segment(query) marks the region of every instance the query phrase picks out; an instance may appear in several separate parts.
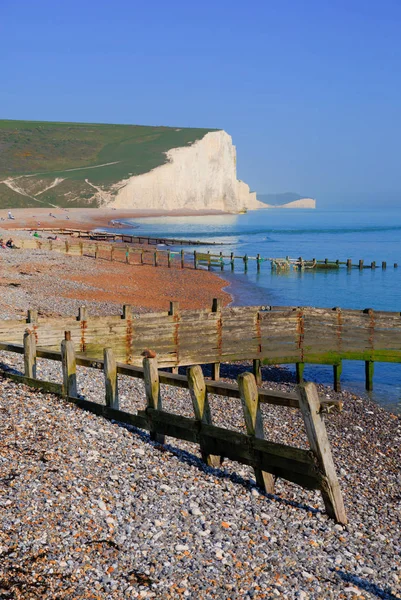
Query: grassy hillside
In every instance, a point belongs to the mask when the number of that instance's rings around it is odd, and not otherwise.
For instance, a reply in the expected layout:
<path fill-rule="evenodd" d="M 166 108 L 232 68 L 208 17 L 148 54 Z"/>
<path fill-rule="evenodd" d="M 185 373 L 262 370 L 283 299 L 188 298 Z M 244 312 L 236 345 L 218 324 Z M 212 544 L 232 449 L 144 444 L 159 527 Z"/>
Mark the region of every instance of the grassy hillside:
<path fill-rule="evenodd" d="M 165 152 L 172 148 L 189 145 L 202 138 L 211 130 L 203 129 L 97 124 L 39 122 L 34 121 L 0 121 L 0 207 L 35 206 L 42 204 L 64 206 L 98 206 L 101 200 L 92 185 L 97 186 L 109 193 L 112 185 L 130 176 L 142 174 L 166 162 Z M 64 179 L 46 191 L 45 188 L 54 184 L 56 178 Z M 14 190 L 4 184 L 5 180 L 12 186 Z"/>

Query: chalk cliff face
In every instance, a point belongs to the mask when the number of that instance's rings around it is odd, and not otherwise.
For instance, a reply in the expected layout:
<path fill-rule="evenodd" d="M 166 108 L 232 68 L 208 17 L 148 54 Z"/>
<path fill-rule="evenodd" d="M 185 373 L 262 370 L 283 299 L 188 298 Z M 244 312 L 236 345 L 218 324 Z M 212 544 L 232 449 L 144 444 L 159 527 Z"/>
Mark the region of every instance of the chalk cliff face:
<path fill-rule="evenodd" d="M 204 137 L 189 146 L 171 149 L 166 154 L 168 159 L 167 163 L 144 174 L 131 177 L 116 184 L 112 197 L 107 203 L 108 207 L 129 209 L 133 208 L 170 210 L 179 209 L 237 211 L 248 209 L 266 208 L 265 205 L 257 200 L 256 193 L 251 193 L 248 185 L 236 178 L 236 150 L 231 137 L 224 131 L 208 132 Z"/>

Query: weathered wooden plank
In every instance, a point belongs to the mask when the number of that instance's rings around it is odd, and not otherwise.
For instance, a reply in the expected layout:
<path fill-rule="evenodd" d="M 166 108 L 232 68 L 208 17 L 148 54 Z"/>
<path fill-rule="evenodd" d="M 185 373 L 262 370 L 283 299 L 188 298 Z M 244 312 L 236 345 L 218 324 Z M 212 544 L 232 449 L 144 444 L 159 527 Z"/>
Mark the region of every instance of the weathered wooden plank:
<path fill-rule="evenodd" d="M 238 378 L 238 386 L 243 410 L 246 428 L 248 436 L 255 437 L 260 439 L 264 439 L 263 421 L 259 403 L 258 391 L 255 379 L 252 373 L 243 373 Z M 274 494 L 274 480 L 271 474 L 258 468 L 254 468 L 255 476 L 257 485 L 266 492 Z"/>
<path fill-rule="evenodd" d="M 321 407 L 315 384 L 307 383 L 299 387 L 300 395 L 300 407 L 311 448 L 317 459 L 321 471 L 324 477 L 321 490 L 327 513 L 339 523 L 346 524 L 347 520 L 340 488 L 332 456 L 329 442 L 321 411 Z"/>
<path fill-rule="evenodd" d="M 147 408 L 160 411 L 162 410 L 162 403 L 160 391 L 158 368 L 157 360 L 154 358 L 143 358 L 143 365 L 146 397 L 147 403 Z M 152 428 L 151 427 L 150 433 L 151 439 L 161 444 L 165 443 L 165 437 Z"/>
<path fill-rule="evenodd" d="M 36 339 L 34 334 L 28 329 L 24 334 L 23 340 L 24 350 L 24 371 L 26 377 L 32 379 L 36 379 L 37 364 L 36 359 Z"/>

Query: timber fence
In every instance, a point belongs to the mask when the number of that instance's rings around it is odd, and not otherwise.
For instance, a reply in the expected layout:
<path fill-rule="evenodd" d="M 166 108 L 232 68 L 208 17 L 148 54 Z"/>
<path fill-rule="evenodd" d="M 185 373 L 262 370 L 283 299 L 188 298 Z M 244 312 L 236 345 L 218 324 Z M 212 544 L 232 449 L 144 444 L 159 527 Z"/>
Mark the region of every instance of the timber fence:
<path fill-rule="evenodd" d="M 40 238 L 20 239 L 16 240 L 19 248 L 51 250 L 74 256 L 83 256 L 112 261 L 123 262 L 134 265 L 146 264 L 156 266 L 201 269 L 218 269 L 222 271 L 228 267 L 233 273 L 240 263 L 242 269 L 247 274 L 250 260 L 255 262 L 257 272 L 260 272 L 262 264 L 268 262 L 273 270 L 279 272 L 287 271 L 291 268 L 302 270 L 330 270 L 345 267 L 349 270 L 354 269 L 362 270 L 379 268 L 380 263 L 373 261 L 369 264 L 365 264 L 361 258 L 355 265 L 350 258 L 345 261 L 324 259 L 320 260 L 314 259 L 306 260 L 301 257 L 293 259 L 288 257 L 282 258 L 262 257 L 259 253 L 255 256 L 229 254 L 193 251 L 193 252 L 178 251 L 158 249 L 151 250 L 145 246 L 140 247 L 132 246 L 134 236 L 122 236 L 103 234 L 99 234 L 100 243 L 95 241 L 81 241 L 74 243 L 69 239 L 64 241 Z M 106 243 L 111 238 L 116 238 L 122 241 L 127 237 L 126 244 L 116 242 Z M 184 240 L 170 240 L 171 245 L 183 244 L 188 245 Z M 155 244 L 168 242 L 165 238 L 153 238 Z M 142 236 L 137 238 L 140 242 L 148 239 L 147 245 L 152 245 L 148 238 Z M 388 263 L 382 260 L 381 267 L 385 271 Z M 201 245 L 201 242 L 193 242 L 192 245 Z M 398 263 L 394 263 L 394 268 L 398 268 Z"/>
<path fill-rule="evenodd" d="M 320 490 L 328 515 L 340 523 L 347 523 L 343 501 L 322 413 L 324 408 L 319 399 L 315 386 L 311 382 L 300 386 L 295 394 L 285 394 L 258 390 L 253 373 L 244 373 L 239 376 L 237 385 L 205 381 L 199 365 L 188 367 L 186 376 L 159 372 L 156 358 L 144 358 L 142 368 L 117 363 L 113 350 L 109 348 L 103 348 L 103 358 L 95 363 L 87 357 L 76 355 L 70 332 L 66 332 L 59 351 L 44 350 L 37 347 L 35 333 L 26 330 L 22 345 L 0 344 L 3 349 L 24 354 L 24 375 L 3 371 L 3 375 L 15 381 L 64 396 L 69 401 L 84 409 L 101 416 L 150 431 L 150 438 L 160 444 L 165 444 L 165 435 L 198 444 L 204 461 L 210 466 L 219 467 L 224 457 L 253 467 L 257 484 L 265 492 L 274 493 L 274 477 L 280 477 L 307 488 Z M 306 450 L 264 440 L 264 433 L 261 403 L 297 408 L 301 410 L 310 449 Z M 208 393 L 241 399 L 246 434 L 213 425 Z M 118 374 L 142 378 L 145 383 L 146 407 L 135 414 L 119 410 Z M 105 380 L 105 404 L 96 403 L 79 396 L 76 369 L 76 364 L 103 369 Z M 178 386 L 189 390 L 195 418 L 190 418 L 164 411 L 160 387 L 160 383 Z M 36 378 L 37 356 L 62 362 L 63 384 L 41 381 Z"/>
<path fill-rule="evenodd" d="M 122 314 L 103 317 L 89 315 L 86 307 L 81 307 L 77 317 L 42 317 L 34 310 L 29 310 L 26 319 L 0 321 L 0 345 L 21 344 L 27 326 L 32 331 L 39 346 L 51 350 L 57 350 L 64 331 L 70 331 L 74 350 L 94 359 L 101 358 L 105 343 L 112 349 L 118 361 L 137 366 L 142 365 L 142 351 L 147 348 L 157 353 L 159 367 L 176 369 L 180 366 L 209 363 L 213 365 L 213 378 L 218 381 L 220 364 L 236 361 L 252 360 L 254 375 L 260 384 L 262 364 L 295 364 L 298 383 L 302 382 L 305 363 L 333 365 L 334 386 L 337 392 L 341 389 L 342 360 L 365 361 L 366 389 L 373 389 L 374 362 L 401 363 L 401 312 L 330 309 L 306 307 L 257 306 L 251 307 L 223 307 L 220 299 L 214 299 L 211 309 L 195 310 L 180 310 L 178 302 L 171 302 L 169 311 L 137 314 L 130 305 L 124 305 Z"/>

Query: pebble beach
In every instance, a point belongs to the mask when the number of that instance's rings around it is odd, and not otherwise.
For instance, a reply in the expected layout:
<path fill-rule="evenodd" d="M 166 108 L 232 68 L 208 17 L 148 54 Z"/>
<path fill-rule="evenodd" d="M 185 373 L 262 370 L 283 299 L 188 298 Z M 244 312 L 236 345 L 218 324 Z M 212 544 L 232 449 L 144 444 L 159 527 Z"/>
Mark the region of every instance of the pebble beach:
<path fill-rule="evenodd" d="M 196 445 L 168 438 L 165 447 L 151 442 L 148 433 L 91 415 L 55 395 L 38 392 L 1 376 L 0 399 L 0 558 L 0 599 L 77 599 L 174 598 L 207 599 L 279 598 L 302 599 L 401 599 L 401 420 L 364 397 L 319 386 L 321 397 L 342 400 L 344 409 L 326 415 L 326 424 L 349 522 L 345 527 L 327 518 L 320 494 L 277 479 L 275 496 L 263 494 L 256 486 L 251 468 L 226 460 L 219 470 L 203 465 Z M 115 314 L 128 297 L 137 310 L 167 310 L 169 301 L 177 299 L 184 308 L 210 306 L 212 297 L 222 296 L 223 281 L 212 273 L 111 265 L 90 259 L 36 251 L 8 251 L 0 255 L 2 275 L 1 319 L 23 317 L 29 307 L 47 315 L 72 314 L 84 303 L 93 314 Z M 265 438 L 303 448 L 308 448 L 302 420 L 298 410 L 262 405 Z M 214 424 L 245 432 L 240 401 L 211 396 L 210 401 Z M 120 409 L 134 413 L 145 406 L 143 381 L 119 375 Z M 104 378 L 100 371 L 79 367 L 78 392 L 87 399 L 104 404 Z M 192 404 L 187 390 L 162 385 L 163 410 L 192 417 Z M 263 367 L 263 388 L 292 391 L 295 385 L 292 374 L 284 368 Z M 38 359 L 38 379 L 61 382 L 61 365 L 55 362 Z M 23 371 L 20 355 L 0 352 L 1 370 Z M 233 381 L 250 364 L 222 365 L 222 380 Z"/>

